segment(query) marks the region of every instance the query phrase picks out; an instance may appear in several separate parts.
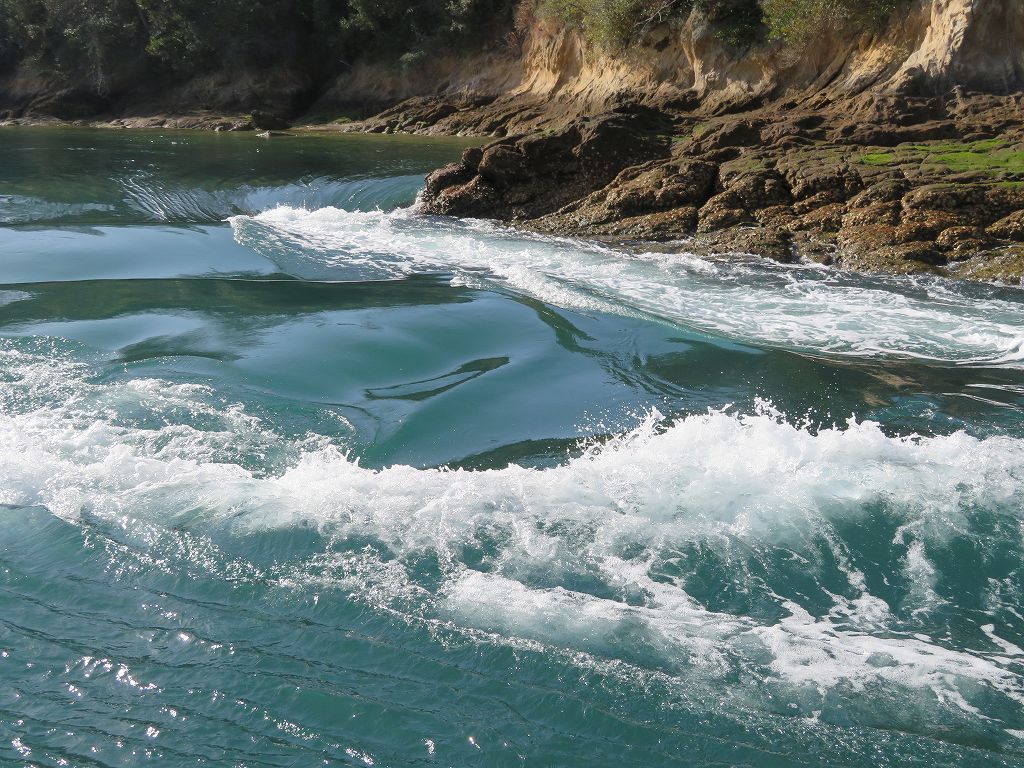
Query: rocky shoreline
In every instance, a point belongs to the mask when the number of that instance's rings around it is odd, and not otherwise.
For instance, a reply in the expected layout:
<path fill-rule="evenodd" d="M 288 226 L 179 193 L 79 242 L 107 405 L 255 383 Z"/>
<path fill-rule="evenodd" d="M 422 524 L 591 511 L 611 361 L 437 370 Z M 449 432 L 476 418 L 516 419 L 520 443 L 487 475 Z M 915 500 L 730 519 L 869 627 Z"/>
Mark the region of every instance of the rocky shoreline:
<path fill-rule="evenodd" d="M 371 133 L 478 136 L 491 140 L 428 177 L 419 207 L 424 213 L 489 218 L 545 233 L 622 241 L 659 241 L 697 254 L 753 254 L 789 263 L 808 260 L 854 270 L 907 274 L 924 273 L 1019 284 L 1024 278 L 1024 44 L 1024 6 L 1014 0 L 907 0 L 907 13 L 871 35 L 836 29 L 794 50 L 770 41 L 744 50 L 724 44 L 696 12 L 683 25 L 654 27 L 629 50 L 612 54 L 589 47 L 581 31 L 534 20 L 518 49 L 436 59 L 400 75 L 389 66 L 357 65 L 319 96 L 303 117 L 281 109 L 240 105 L 292 103 L 299 81 L 283 74 L 201 80 L 157 101 L 126 101 L 120 112 L 71 122 L 94 127 L 276 132 L 354 131 Z M 24 108 L 0 113 L 0 124 L 61 123 L 31 106 L 60 101 L 44 87 Z M 393 105 L 369 119 L 357 119 L 387 104 Z"/>
<path fill-rule="evenodd" d="M 304 125 L 296 131 L 492 135 L 493 142 L 465 150 L 460 161 L 429 174 L 419 205 L 422 213 L 494 219 L 541 233 L 625 242 L 660 242 L 665 247 L 706 255 L 755 255 L 786 263 L 815 262 L 852 270 L 896 274 L 926 274 L 1018 284 L 1024 282 L 1024 95 L 966 94 L 956 89 L 945 98 L 867 95 L 830 104 L 778 103 L 743 112 L 705 117 L 673 106 L 626 102 L 601 114 L 564 120 L 529 109 L 537 127 L 515 135 L 500 136 L 520 113 L 504 104 L 499 111 L 490 99 L 412 98 L 366 121 Z M 74 122 L 101 128 L 154 128 L 277 132 L 288 124 L 272 115 L 224 116 L 213 112 Z M 68 124 L 57 120 L 23 120 L 20 124 Z"/>
<path fill-rule="evenodd" d="M 579 118 L 560 128 L 507 137 L 467 150 L 460 161 L 429 175 L 420 206 L 423 213 L 493 218 L 540 232 L 628 241 L 681 241 L 688 252 L 756 254 L 783 262 L 814 261 L 853 270 L 904 274 L 929 273 L 961 278 L 1019 283 L 1024 275 L 1024 105 L 1021 95 L 1001 97 L 953 92 L 945 100 L 929 97 L 868 97 L 825 105 L 777 104 L 743 113 L 705 117 L 629 103 L 597 116 Z"/>

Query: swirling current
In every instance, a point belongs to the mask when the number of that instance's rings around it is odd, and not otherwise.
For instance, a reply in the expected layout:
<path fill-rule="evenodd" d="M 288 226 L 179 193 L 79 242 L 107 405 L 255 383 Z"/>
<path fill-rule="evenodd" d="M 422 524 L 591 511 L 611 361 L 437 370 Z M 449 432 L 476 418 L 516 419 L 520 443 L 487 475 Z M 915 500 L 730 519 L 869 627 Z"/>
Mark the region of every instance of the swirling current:
<path fill-rule="evenodd" d="M 0 131 L 0 764 L 32 766 L 846 766 L 1024 766 L 1024 292 L 1018 287 L 849 274 L 816 265 L 780 266 L 751 255 L 691 256 L 683 242 L 664 247 L 542 237 L 489 222 L 421 216 L 413 204 L 426 172 L 458 156 L 465 140 L 375 136 L 279 137 L 10 127 Z"/>

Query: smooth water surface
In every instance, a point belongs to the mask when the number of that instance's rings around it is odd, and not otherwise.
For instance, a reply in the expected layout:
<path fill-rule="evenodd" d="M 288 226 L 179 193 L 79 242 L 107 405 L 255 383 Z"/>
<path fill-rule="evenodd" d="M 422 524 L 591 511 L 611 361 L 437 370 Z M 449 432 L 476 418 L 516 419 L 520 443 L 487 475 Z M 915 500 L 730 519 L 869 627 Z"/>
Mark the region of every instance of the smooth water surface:
<path fill-rule="evenodd" d="M 410 208 L 426 172 L 456 157 L 465 144 L 455 140 L 349 136 L 316 138 L 43 129 L 0 130 L 0 765 L 167 766 L 1024 766 L 1024 290 L 927 279 L 869 277 L 734 257 L 717 260 L 534 236 L 485 222 L 423 217 Z"/>

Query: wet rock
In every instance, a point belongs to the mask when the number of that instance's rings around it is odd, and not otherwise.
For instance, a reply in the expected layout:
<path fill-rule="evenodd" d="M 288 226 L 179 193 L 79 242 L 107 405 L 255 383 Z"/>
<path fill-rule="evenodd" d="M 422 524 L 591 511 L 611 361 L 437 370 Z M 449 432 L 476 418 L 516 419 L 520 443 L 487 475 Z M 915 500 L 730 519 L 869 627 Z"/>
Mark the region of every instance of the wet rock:
<path fill-rule="evenodd" d="M 785 230 L 769 227 L 735 226 L 698 234 L 693 243 L 687 244 L 687 248 L 701 253 L 716 254 L 730 253 L 747 254 L 769 258 L 784 263 L 793 263 L 799 259 L 797 251 L 794 247 L 792 234 Z"/>
<path fill-rule="evenodd" d="M 789 203 L 792 199 L 789 188 L 784 178 L 777 171 L 770 169 L 757 169 L 737 174 L 724 183 L 725 191 L 745 209 L 749 211 L 770 206 Z"/>
<path fill-rule="evenodd" d="M 840 204 L 831 204 L 815 208 L 811 211 L 800 216 L 794 222 L 794 229 L 807 231 L 808 230 L 820 233 L 836 233 L 840 231 L 843 225 L 846 208 Z"/>
<path fill-rule="evenodd" d="M 851 199 L 849 204 L 853 208 L 865 208 L 873 206 L 879 203 L 888 203 L 900 201 L 909 190 L 911 185 L 903 178 L 892 178 L 883 180 L 866 188 Z"/>
<path fill-rule="evenodd" d="M 999 274 L 1011 274 L 1007 245 L 1024 239 L 1024 180 L 971 169 L 953 173 L 935 158 L 951 152 L 943 143 L 929 149 L 913 146 L 887 150 L 848 143 L 857 140 L 882 141 L 877 134 L 842 131 L 842 144 L 822 139 L 853 120 L 849 115 L 805 114 L 728 116 L 673 125 L 629 104 L 624 110 L 570 123 L 560 130 L 502 139 L 486 147 L 467 151 L 461 162 L 430 175 L 424 195 L 426 211 L 511 219 L 543 232 L 625 239 L 672 240 L 694 236 L 707 252 L 755 253 L 780 261 L 808 259 L 845 268 L 894 273 L 996 274 L 982 266 L 992 253 L 1001 253 Z M 966 117 L 937 118 L 934 103 L 924 99 L 903 111 L 897 98 L 879 109 L 896 115 L 894 122 L 874 125 L 894 137 L 947 136 L 954 118 L 958 133 L 971 124 Z"/>
<path fill-rule="evenodd" d="M 842 267 L 861 271 L 896 274 L 942 273 L 937 264 L 942 262 L 942 255 L 929 243 L 910 243 L 893 246 L 846 251 L 841 251 L 837 263 Z"/>
<path fill-rule="evenodd" d="M 903 208 L 939 211 L 960 211 L 973 210 L 984 204 L 986 197 L 986 189 L 978 185 L 967 185 L 943 183 L 925 185 L 908 193 L 903 198 Z"/>
<path fill-rule="evenodd" d="M 972 258 L 961 261 L 951 271 L 952 275 L 959 278 L 979 280 L 991 280 L 1015 284 L 1024 284 L 1024 247 L 1016 246 L 999 250 L 976 254 Z"/>
<path fill-rule="evenodd" d="M 794 200 L 803 200 L 817 196 L 825 196 L 829 202 L 845 201 L 863 190 L 864 184 L 860 174 L 850 164 L 844 155 L 832 153 L 823 153 L 819 156 L 814 153 L 801 153 L 796 156 L 783 159 L 778 165 L 778 169 L 785 179 Z"/>
<path fill-rule="evenodd" d="M 615 112 L 574 121 L 562 131 L 501 139 L 476 153 L 464 155 L 459 164 L 441 169 L 428 177 L 421 203 L 424 212 L 520 220 L 531 219 L 552 213 L 611 183 L 623 169 L 669 155 L 668 119 L 659 112 L 633 109 L 627 112 Z M 671 193 L 666 192 L 662 204 L 671 205 Z M 686 185 L 684 180 L 677 186 L 681 189 Z"/>
<path fill-rule="evenodd" d="M 977 227 L 969 226 L 954 226 L 941 231 L 935 239 L 936 244 L 941 247 L 951 249 L 965 246 L 975 248 L 980 248 L 991 242 L 991 238 L 987 237 L 985 231 Z"/>
<path fill-rule="evenodd" d="M 935 240 L 943 231 L 950 230 L 956 231 L 962 228 L 972 228 L 972 218 L 970 214 L 955 210 L 910 209 L 903 211 L 900 222 L 897 226 L 901 242 L 908 242 L 930 240 Z"/>

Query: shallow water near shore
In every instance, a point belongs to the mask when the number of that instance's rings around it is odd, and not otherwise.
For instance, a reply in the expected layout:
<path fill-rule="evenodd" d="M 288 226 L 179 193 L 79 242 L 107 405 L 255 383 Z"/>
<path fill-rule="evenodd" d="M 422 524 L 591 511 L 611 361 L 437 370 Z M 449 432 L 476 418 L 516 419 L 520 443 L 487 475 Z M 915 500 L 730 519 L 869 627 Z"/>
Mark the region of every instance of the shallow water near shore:
<path fill-rule="evenodd" d="M 458 156 L 461 140 L 371 136 L 292 137 L 6 128 L 0 135 L 0 763 L 13 765 L 720 766 L 1024 766 L 1024 289 L 938 280 L 863 276 L 737 257 L 714 259 L 536 236 L 486 222 L 418 216 L 411 207 L 426 172 Z"/>

